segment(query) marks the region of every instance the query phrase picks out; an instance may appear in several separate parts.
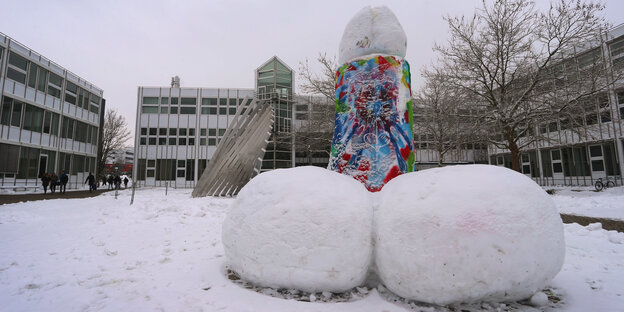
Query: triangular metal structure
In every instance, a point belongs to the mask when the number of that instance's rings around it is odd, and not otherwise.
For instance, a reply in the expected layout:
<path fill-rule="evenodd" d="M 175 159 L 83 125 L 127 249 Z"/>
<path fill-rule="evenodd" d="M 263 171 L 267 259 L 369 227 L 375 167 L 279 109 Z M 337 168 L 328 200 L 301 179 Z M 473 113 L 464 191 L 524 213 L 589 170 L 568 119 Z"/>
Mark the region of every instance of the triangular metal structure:
<path fill-rule="evenodd" d="M 217 147 L 216 151 L 200 178 L 192 193 L 192 197 L 217 196 L 232 196 L 237 194 L 248 181 L 260 172 L 262 161 L 271 132 L 274 120 L 274 110 L 272 105 L 254 98 L 252 99 L 245 99 L 238 109 Z"/>

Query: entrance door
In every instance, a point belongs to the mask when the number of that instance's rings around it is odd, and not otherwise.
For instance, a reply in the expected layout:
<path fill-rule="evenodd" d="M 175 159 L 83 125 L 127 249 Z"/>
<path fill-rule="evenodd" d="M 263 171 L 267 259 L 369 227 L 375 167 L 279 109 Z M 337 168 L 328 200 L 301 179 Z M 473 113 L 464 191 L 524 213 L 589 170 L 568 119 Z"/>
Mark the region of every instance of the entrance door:
<path fill-rule="evenodd" d="M 40 155 L 39 162 L 39 166 L 38 177 L 42 177 L 45 172 L 47 172 L 47 155 Z"/>
<path fill-rule="evenodd" d="M 594 179 L 606 177 L 603 152 L 601 145 L 593 145 L 589 147 L 590 156 L 592 175 L 593 180 Z"/>

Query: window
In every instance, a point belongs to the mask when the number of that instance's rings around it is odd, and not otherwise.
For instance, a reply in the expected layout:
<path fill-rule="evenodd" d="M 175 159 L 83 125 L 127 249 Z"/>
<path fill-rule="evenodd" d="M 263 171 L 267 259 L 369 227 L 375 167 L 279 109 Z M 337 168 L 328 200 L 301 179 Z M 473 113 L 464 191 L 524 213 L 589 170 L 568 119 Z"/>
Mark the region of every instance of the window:
<path fill-rule="evenodd" d="M 7 78 L 8 78 L 20 83 L 25 84 L 26 80 L 26 74 L 12 68 L 13 67 L 8 67 L 7 72 Z"/>
<path fill-rule="evenodd" d="M 140 180 L 145 180 L 146 164 L 146 159 L 138 159 L 137 166 L 137 175 L 138 175 L 137 179 Z"/>
<path fill-rule="evenodd" d="M 231 108 L 233 107 L 229 108 L 229 114 L 232 115 L 236 114 L 236 108 Z"/>
<path fill-rule="evenodd" d="M 225 99 L 221 98 L 220 100 L 219 98 L 219 106 L 226 106 L 227 104 L 227 99 Z"/>
<path fill-rule="evenodd" d="M 175 177 L 176 170 L 175 163 L 175 159 L 157 159 L 156 162 L 156 180 L 161 180 L 159 181 L 168 180 L 173 180 Z"/>
<path fill-rule="evenodd" d="M 14 145 L 4 144 L 0 143 L 0 150 L 2 150 L 2 153 L 0 153 L 0 172 L 9 173 L 17 173 L 18 169 L 19 156 L 20 152 L 20 146 Z M 1 56 L 1 50 L 0 53 Z"/>
<path fill-rule="evenodd" d="M 556 132 L 558 129 L 557 122 L 551 122 L 550 124 L 549 122 L 548 128 L 549 132 Z"/>
<path fill-rule="evenodd" d="M 185 167 L 185 160 L 178 160 L 177 163 L 178 168 L 182 168 Z"/>
<path fill-rule="evenodd" d="M 153 169 L 148 169 L 146 175 L 146 176 L 151 178 L 155 177 L 155 170 Z"/>
<path fill-rule="evenodd" d="M 143 97 L 143 104 L 158 104 L 158 97 Z"/>
<path fill-rule="evenodd" d="M 223 136 L 225 134 L 226 130 L 227 129 L 219 129 L 219 136 Z"/>
<path fill-rule="evenodd" d="M 50 133 L 51 119 L 51 112 L 47 111 L 45 111 L 44 116 L 43 131 L 44 133 L 48 134 Z"/>
<path fill-rule="evenodd" d="M 170 128 L 169 131 L 169 135 L 173 136 L 177 135 L 177 128 Z"/>
<path fill-rule="evenodd" d="M 177 141 L 176 138 L 169 138 L 169 144 L 167 145 L 174 146 L 175 146 Z"/>
<path fill-rule="evenodd" d="M 37 72 L 37 70 L 38 66 L 32 63 L 31 64 L 29 69 L 28 80 L 28 86 L 32 88 L 36 88 Z"/>
<path fill-rule="evenodd" d="M 553 169 L 552 171 L 555 173 L 562 173 L 562 166 L 561 162 L 554 163 L 553 161 L 552 165 Z"/>
<path fill-rule="evenodd" d="M 147 128 L 141 128 L 140 133 L 142 135 L 147 135 Z"/>
<path fill-rule="evenodd" d="M 189 128 L 191 129 L 188 129 L 189 136 L 194 136 L 195 134 L 195 129 L 193 128 Z"/>
<path fill-rule="evenodd" d="M 167 133 L 167 128 L 159 128 L 159 135 L 161 136 L 165 136 Z"/>
<path fill-rule="evenodd" d="M 179 135 L 182 136 L 186 136 L 187 134 L 187 130 L 186 128 L 183 128 L 179 129 Z"/>
<path fill-rule="evenodd" d="M 586 125 L 590 125 L 597 124 L 598 120 L 597 115 L 594 111 L 593 113 L 588 113 L 585 117 Z"/>
<path fill-rule="evenodd" d="M 209 136 L 216 136 L 217 129 L 213 128 L 209 128 L 208 130 Z"/>
<path fill-rule="evenodd" d="M 24 72 L 27 70 L 28 60 L 24 58 L 13 52 L 9 52 L 9 64 L 14 66 L 24 71 Z"/>
<path fill-rule="evenodd" d="M 215 98 L 202 98 L 202 105 L 215 106 L 217 106 L 217 99 Z"/>
<path fill-rule="evenodd" d="M 23 129 L 28 130 L 35 132 L 41 132 L 42 128 L 43 114 L 43 109 L 33 106 L 29 104 L 25 104 L 24 112 L 24 116 Z"/>
<path fill-rule="evenodd" d="M 7 97 L 3 97 L 2 111 L 0 120 L 0 124 L 5 125 L 9 125 L 10 118 L 11 114 L 11 109 L 12 99 Z"/>
<path fill-rule="evenodd" d="M 157 130 L 159 129 L 156 128 L 149 128 L 149 135 L 155 135 L 157 134 Z"/>
<path fill-rule="evenodd" d="M 206 130 L 207 129 L 203 128 L 199 130 L 201 131 L 200 132 L 201 136 L 206 136 Z"/>
<path fill-rule="evenodd" d="M 186 138 L 179 138 L 178 143 L 178 145 L 186 145 Z"/>
<path fill-rule="evenodd" d="M 149 145 L 156 145 L 156 138 L 149 138 Z"/>
<path fill-rule="evenodd" d="M 185 170 L 183 169 L 179 170 L 177 170 L 177 177 L 184 177 L 185 175 Z"/>
<path fill-rule="evenodd" d="M 227 108 L 225 107 L 220 107 L 219 110 L 219 114 L 222 115 L 226 115 L 227 113 Z"/>
<path fill-rule="evenodd" d="M 13 101 L 13 105 L 11 122 L 11 126 L 20 127 L 21 125 L 22 104 L 22 103 L 17 101 Z"/>
<path fill-rule="evenodd" d="M 41 91 L 42 92 L 46 92 L 46 88 L 47 82 L 48 71 L 40 67 L 38 69 L 37 90 Z"/>
<path fill-rule="evenodd" d="M 170 110 L 170 114 L 177 114 L 178 112 L 178 107 L 171 107 Z"/>
<path fill-rule="evenodd" d="M 59 88 L 63 87 L 62 86 L 63 78 L 53 73 L 50 73 L 49 79 L 49 83 Z"/>
<path fill-rule="evenodd" d="M 194 171 L 195 163 L 193 159 L 187 159 L 186 164 L 186 180 L 189 181 L 193 181 L 194 179 Z"/>
<path fill-rule="evenodd" d="M 604 164 L 603 160 L 593 160 L 591 161 L 592 171 L 596 172 L 597 171 L 604 171 Z"/>
<path fill-rule="evenodd" d="M 602 153 L 602 149 L 600 145 L 593 145 L 595 146 L 590 146 L 590 156 L 593 157 L 598 157 L 603 155 Z"/>
<path fill-rule="evenodd" d="M 162 137 L 158 139 L 158 145 L 166 145 L 167 141 L 167 138 L 164 138 Z"/>
<path fill-rule="evenodd" d="M 181 105 L 196 105 L 196 98 L 184 97 L 182 97 L 181 100 Z"/>
<path fill-rule="evenodd" d="M 172 97 L 171 100 L 171 104 L 177 105 L 178 103 L 178 98 L 176 97 Z"/>
<path fill-rule="evenodd" d="M 208 145 L 211 146 L 216 146 L 216 139 L 214 138 L 209 138 L 208 141 Z"/>
<path fill-rule="evenodd" d="M 158 107 L 156 106 L 142 106 L 142 113 L 151 114 L 157 114 L 158 112 Z"/>
<path fill-rule="evenodd" d="M 194 146 L 195 144 L 195 139 L 193 138 L 188 138 L 188 145 Z"/>
<path fill-rule="evenodd" d="M 600 114 L 602 124 L 603 123 L 611 122 L 612 120 L 611 115 L 611 111 L 607 110 L 608 111 L 602 111 Z"/>
<path fill-rule="evenodd" d="M 205 146 L 206 144 L 206 138 L 200 138 L 200 144 L 201 146 Z"/>
<path fill-rule="evenodd" d="M 162 97 L 160 103 L 163 105 L 167 105 L 169 102 L 169 98 L 167 97 Z"/>
<path fill-rule="evenodd" d="M 163 114 L 168 114 L 169 110 L 169 108 L 165 106 L 161 106 L 163 107 L 160 107 L 160 113 Z"/>
<path fill-rule="evenodd" d="M 194 107 L 181 107 L 180 109 L 180 113 L 183 114 L 196 114 L 196 108 Z"/>

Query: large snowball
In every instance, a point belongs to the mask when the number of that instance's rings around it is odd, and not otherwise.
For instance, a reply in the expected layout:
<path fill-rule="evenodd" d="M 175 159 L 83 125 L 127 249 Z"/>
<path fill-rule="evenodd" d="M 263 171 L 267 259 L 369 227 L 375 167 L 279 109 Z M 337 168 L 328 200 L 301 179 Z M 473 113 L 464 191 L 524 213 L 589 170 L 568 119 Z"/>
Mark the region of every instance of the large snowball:
<path fill-rule="evenodd" d="M 382 191 L 378 209 L 375 213 L 377 234 L 375 256 L 379 275 L 388 288 L 402 297 L 437 304 L 486 300 L 497 301 L 517 300 L 529 297 L 542 288 L 559 272 L 563 263 L 565 250 L 562 221 L 556 210 L 552 199 L 532 180 L 512 170 L 488 165 L 468 165 L 432 169 L 402 175 L 389 182 Z"/>
<path fill-rule="evenodd" d="M 279 288 L 293 288 L 311 292 L 322 291 L 344 291 L 359 285 L 365 280 L 367 271 L 372 258 L 372 207 L 367 190 L 361 183 L 348 176 L 317 167 L 298 167 L 290 169 L 275 170 L 263 173 L 253 179 L 243 188 L 234 201 L 223 225 L 223 242 L 229 266 L 243 278 L 257 285 Z"/>
<path fill-rule="evenodd" d="M 339 47 L 339 63 L 343 64 L 355 58 L 371 54 L 387 54 L 401 57 L 405 57 L 407 41 L 405 33 L 397 18 L 390 9 L 384 6 L 378 7 L 373 7 L 367 6 L 362 9 L 350 20 L 345 28 Z"/>

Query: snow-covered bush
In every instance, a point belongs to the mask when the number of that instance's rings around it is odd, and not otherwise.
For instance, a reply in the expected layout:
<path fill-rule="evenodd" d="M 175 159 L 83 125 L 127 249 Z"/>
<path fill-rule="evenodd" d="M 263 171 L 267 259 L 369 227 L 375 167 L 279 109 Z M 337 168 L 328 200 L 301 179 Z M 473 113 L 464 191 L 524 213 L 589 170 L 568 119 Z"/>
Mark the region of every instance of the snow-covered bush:
<path fill-rule="evenodd" d="M 368 192 L 362 184 L 350 177 L 317 167 L 299 167 L 290 169 L 275 170 L 263 173 L 251 180 L 241 191 L 232 205 L 223 225 L 223 242 L 229 266 L 243 278 L 257 285 L 279 288 L 293 288 L 311 292 L 320 291 L 344 291 L 359 285 L 364 281 L 372 256 L 373 250 L 371 236 L 373 215 Z"/>
<path fill-rule="evenodd" d="M 468 165 L 432 169 L 402 175 L 389 182 L 381 192 L 379 206 L 375 212 L 376 232 L 375 258 L 379 276 L 390 290 L 405 298 L 438 304 L 487 300 L 494 301 L 511 301 L 527 298 L 543 288 L 560 270 L 564 260 L 565 250 L 562 221 L 550 196 L 533 181 L 519 173 L 505 168 L 485 165 Z"/>

